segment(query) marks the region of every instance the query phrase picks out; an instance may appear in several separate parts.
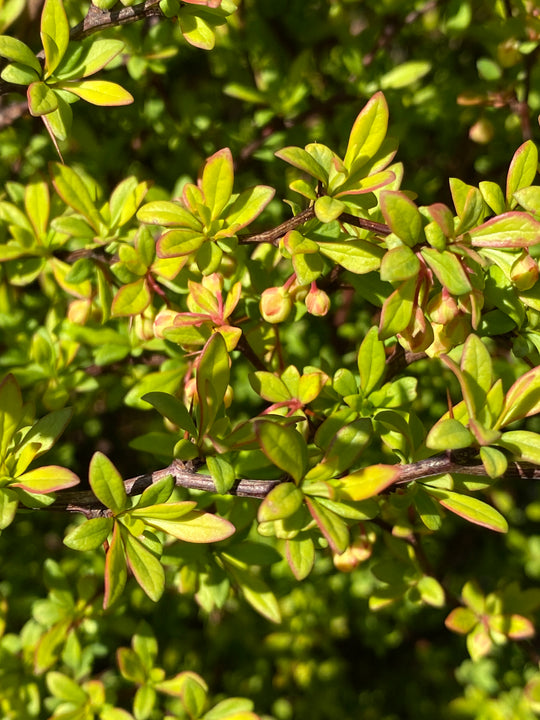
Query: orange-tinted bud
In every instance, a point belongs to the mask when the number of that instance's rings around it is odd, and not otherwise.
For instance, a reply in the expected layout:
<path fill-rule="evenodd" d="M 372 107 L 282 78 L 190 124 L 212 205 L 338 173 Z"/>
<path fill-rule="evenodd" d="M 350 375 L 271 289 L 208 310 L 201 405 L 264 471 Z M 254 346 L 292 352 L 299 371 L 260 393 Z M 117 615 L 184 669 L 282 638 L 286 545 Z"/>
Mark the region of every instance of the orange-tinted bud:
<path fill-rule="evenodd" d="M 330 300 L 327 294 L 322 290 L 315 287 L 315 288 L 310 289 L 305 299 L 306 308 L 309 313 L 316 316 L 323 316 L 327 314 L 330 306 Z"/>
<path fill-rule="evenodd" d="M 275 324 L 282 322 L 287 319 L 291 311 L 293 304 L 288 292 L 282 288 L 276 287 L 272 287 L 264 291 L 261 296 L 260 303 L 260 311 L 264 320 L 270 323 Z"/>

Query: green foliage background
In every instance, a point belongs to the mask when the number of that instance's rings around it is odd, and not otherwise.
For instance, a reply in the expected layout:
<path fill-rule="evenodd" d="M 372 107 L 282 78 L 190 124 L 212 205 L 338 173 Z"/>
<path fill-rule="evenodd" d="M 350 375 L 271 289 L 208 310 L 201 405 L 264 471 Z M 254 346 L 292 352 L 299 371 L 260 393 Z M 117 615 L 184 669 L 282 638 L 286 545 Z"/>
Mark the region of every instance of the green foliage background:
<path fill-rule="evenodd" d="M 127 41 L 127 56 L 114 62 L 106 77 L 123 85 L 136 98 L 133 106 L 113 109 L 76 104 L 72 135 L 61 147 L 70 164 L 93 178 L 104 200 L 116 184 L 129 174 L 154 182 L 148 200 L 174 196 L 186 179 L 193 181 L 204 159 L 226 145 L 232 149 L 238 188 L 261 183 L 277 188 L 277 197 L 295 199 L 287 186 L 292 174 L 272 154 L 281 147 L 320 141 L 342 153 L 352 122 L 369 97 L 382 88 L 390 108 L 390 134 L 399 140 L 398 158 L 405 166 L 404 188 L 417 194 L 419 203 L 449 202 L 448 176 L 474 183 L 487 179 L 504 183 L 511 154 L 528 137 L 539 141 L 540 81 L 538 12 L 529 1 L 418 0 L 245 0 L 217 34 L 216 48 L 209 53 L 186 44 L 175 22 L 153 20 L 102 33 Z M 378 583 L 365 564 L 350 574 L 337 573 L 329 557 L 318 560 L 312 576 L 298 584 L 284 562 L 271 557 L 261 573 L 278 597 L 284 621 L 275 627 L 259 616 L 240 596 L 231 598 L 222 610 L 211 609 L 202 592 L 195 601 L 193 579 L 187 571 L 177 581 L 184 593 L 169 588 L 157 606 L 131 583 L 117 611 L 111 616 L 90 608 L 81 623 L 80 648 L 67 648 L 57 667 L 77 681 L 98 677 L 127 708 L 132 688 L 117 675 L 115 653 L 119 646 L 128 646 L 142 619 L 151 626 L 159 645 L 158 665 L 169 675 L 189 669 L 204 677 L 214 698 L 244 696 L 253 699 L 256 711 L 281 720 L 322 720 L 333 717 L 391 720 L 534 718 L 534 710 L 522 690 L 539 666 L 537 640 L 499 646 L 491 655 L 474 663 L 468 658 L 463 639 L 444 628 L 445 611 L 403 599 L 374 613 L 367 603 Z M 16 718 L 48 717 L 47 709 L 32 710 L 33 686 L 44 692 L 44 677 L 34 674 L 31 634 L 52 625 L 59 612 L 43 603 L 51 589 L 62 606 L 64 586 L 89 588 L 87 576 L 104 573 L 101 556 L 67 551 L 61 540 L 73 517 L 20 513 L 10 530 L 0 535 L 0 593 L 9 603 L 4 641 L 0 649 L 0 696 Z M 435 542 L 426 541 L 427 562 L 445 568 L 458 596 L 465 581 L 475 578 L 487 595 L 502 581 L 533 589 L 540 579 L 540 506 L 534 486 L 503 486 L 496 493 L 498 506 L 512 523 L 508 536 L 495 534 L 450 518 Z M 111 455 L 125 478 L 156 468 L 153 456 L 127 447 L 137 435 L 162 428 L 162 421 L 125 397 L 147 370 L 134 362 L 129 371 L 95 365 L 93 376 L 75 372 L 67 383 L 77 418 L 47 458 L 86 476 L 89 458 L 97 449 Z M 28 286 L 15 315 L 0 315 L 0 370 L 21 366 L 18 379 L 40 415 L 51 407 L 31 367 L 23 369 L 30 351 L 29 337 L 49 316 L 39 287 Z M 340 356 L 351 364 L 371 321 L 362 309 L 335 333 L 306 318 L 282 340 L 299 367 L 319 358 L 330 366 Z M 0 184 L 24 182 L 57 157 L 37 118 L 25 117 L 0 130 Z M 443 377 L 426 361 L 413 369 L 420 382 L 417 412 L 427 428 L 445 411 L 448 374 Z M 240 369 L 234 383 L 237 413 L 257 412 L 257 401 Z M 28 43 L 36 43 L 37 25 L 25 9 L 9 30 Z M 289 216 L 287 206 L 275 199 L 266 210 L 264 230 Z M 69 1 L 65 8 L 72 23 L 83 17 L 88 5 Z M 517 376 L 526 366 L 508 368 L 503 354 L 495 358 L 497 373 Z M 169 708 L 174 717 L 188 717 L 179 705 Z M 252 501 L 243 500 L 246 517 L 255 512 Z M 528 428 L 539 431 L 537 419 Z"/>

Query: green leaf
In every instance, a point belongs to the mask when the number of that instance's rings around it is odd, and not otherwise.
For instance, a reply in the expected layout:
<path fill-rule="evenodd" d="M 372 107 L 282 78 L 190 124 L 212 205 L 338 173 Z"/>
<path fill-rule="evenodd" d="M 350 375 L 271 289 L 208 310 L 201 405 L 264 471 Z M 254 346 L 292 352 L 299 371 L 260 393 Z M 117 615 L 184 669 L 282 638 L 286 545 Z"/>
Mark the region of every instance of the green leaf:
<path fill-rule="evenodd" d="M 111 316 L 115 317 L 130 316 L 142 314 L 151 302 L 152 298 L 148 282 L 145 276 L 140 279 L 122 286 L 117 292 L 113 300 L 111 307 Z"/>
<path fill-rule="evenodd" d="M 113 39 L 93 39 L 85 44 L 77 43 L 70 43 L 61 63 L 54 76 L 62 81 L 85 77 L 93 74 L 102 69 L 124 49 L 125 45 L 122 41 Z"/>
<path fill-rule="evenodd" d="M 248 189 L 239 194 L 231 205 L 227 209 L 226 221 L 229 229 L 235 232 L 246 227 L 263 211 L 273 198 L 275 194 L 275 189 L 271 187 L 263 185 L 259 185 Z"/>
<path fill-rule="evenodd" d="M 47 493 L 54 492 L 74 486 L 80 483 L 78 476 L 74 473 L 66 468 L 58 466 L 45 466 L 27 472 L 17 477 L 16 482 L 12 483 L 12 487 L 19 487 L 31 493 Z"/>
<path fill-rule="evenodd" d="M 58 107 L 58 103 L 56 93 L 43 82 L 38 81 L 30 84 L 27 90 L 27 98 L 30 113 L 34 116 L 41 116 L 53 112 Z"/>
<path fill-rule="evenodd" d="M 153 506 L 140 513 L 136 510 L 132 511 L 132 515 L 136 516 L 140 515 L 144 520 L 145 524 L 163 531 L 176 538 L 185 542 L 206 544 L 223 540 L 235 533 L 235 527 L 228 520 L 213 514 L 195 510 L 191 510 L 183 515 L 177 520 L 167 518 L 167 512 L 158 511 L 159 506 Z M 185 503 L 175 503 L 164 506 L 181 505 Z"/>
<path fill-rule="evenodd" d="M 235 483 L 236 477 L 235 471 L 233 465 L 227 461 L 224 457 L 218 456 L 208 456 L 206 459 L 208 469 L 216 486 L 216 489 L 219 494 L 224 494 L 228 493 Z"/>
<path fill-rule="evenodd" d="M 15 432 L 22 419 L 23 409 L 22 399 L 19 387 L 13 375 L 9 374 L 0 382 L 0 464 L 3 463 L 6 457 L 8 448 L 11 442 Z"/>
<path fill-rule="evenodd" d="M 59 672 L 52 671 L 47 673 L 46 679 L 47 687 L 54 697 L 67 703 L 71 703 L 75 705 L 84 705 L 88 699 L 87 695 L 80 685 L 69 677 Z"/>
<path fill-rule="evenodd" d="M 410 60 L 396 66 L 386 73 L 380 79 L 380 86 L 383 90 L 392 89 L 401 89 L 421 80 L 425 75 L 429 73 L 432 67 L 432 63 L 427 60 Z"/>
<path fill-rule="evenodd" d="M 151 405 L 164 417 L 168 419 L 181 429 L 186 431 L 194 438 L 197 434 L 197 429 L 193 420 L 189 412 L 181 400 L 170 394 L 157 391 L 144 394 L 141 399 Z"/>
<path fill-rule="evenodd" d="M 69 26 L 66 14 L 63 5 L 62 0 L 45 0 L 41 17 L 40 33 L 45 55 L 45 79 L 53 74 L 63 57 L 69 44 Z"/>
<path fill-rule="evenodd" d="M 40 675 L 53 665 L 58 659 L 62 648 L 66 642 L 72 620 L 68 617 L 57 622 L 44 633 L 39 640 L 35 649 L 34 658 L 34 671 L 36 675 Z"/>
<path fill-rule="evenodd" d="M 471 243 L 473 247 L 502 248 L 526 248 L 540 243 L 540 223 L 532 218 L 529 214 L 513 210 L 491 219 L 470 231 Z"/>
<path fill-rule="evenodd" d="M 290 568 L 295 578 L 300 581 L 306 578 L 310 573 L 313 567 L 315 559 L 315 548 L 312 538 L 302 538 L 298 536 L 297 537 L 286 540 L 286 558 Z"/>
<path fill-rule="evenodd" d="M 58 163 L 50 163 L 50 170 L 54 185 L 57 192 L 64 202 L 85 218 L 96 232 L 99 233 L 102 222 L 102 218 L 95 205 L 85 184 L 77 173 L 72 169 L 65 165 Z"/>
<path fill-rule="evenodd" d="M 259 522 L 264 522 L 283 519 L 292 515 L 301 507 L 304 497 L 302 492 L 293 483 L 285 482 L 277 485 L 269 492 L 260 504 L 257 517 Z"/>
<path fill-rule="evenodd" d="M 308 471 L 305 477 L 305 481 L 316 482 L 322 482 L 334 477 L 350 468 L 357 459 L 367 445 L 372 435 L 372 426 L 370 421 L 364 417 L 340 428 L 331 439 L 322 461 Z M 316 436 L 316 441 L 319 442 L 319 431 Z M 331 422 L 331 416 L 327 422 Z"/>
<path fill-rule="evenodd" d="M 113 534 L 111 542 L 106 556 L 105 567 L 105 589 L 103 607 L 106 609 L 112 605 L 122 594 L 127 580 L 127 572 L 125 552 L 123 543 L 118 523 L 114 523 Z"/>
<path fill-rule="evenodd" d="M 506 199 L 509 204 L 515 192 L 521 189 L 532 185 L 538 170 L 538 151 L 535 145 L 531 140 L 526 140 L 516 151 L 511 161 L 507 176 L 506 191 Z"/>
<path fill-rule="evenodd" d="M 314 206 L 315 214 L 318 220 L 323 223 L 329 223 L 337 219 L 346 208 L 346 206 L 344 202 L 332 197 L 324 195 L 326 196 L 319 197 L 315 202 Z"/>
<path fill-rule="evenodd" d="M 452 491 L 439 489 L 428 485 L 424 485 L 426 492 L 435 497 L 442 506 L 470 522 L 498 532 L 505 533 L 508 531 L 508 525 L 505 519 L 499 512 L 489 505 L 481 501 L 476 498 L 460 494 Z"/>
<path fill-rule="evenodd" d="M 109 81 L 95 80 L 83 80 L 79 81 L 60 82 L 55 86 L 61 88 L 69 92 L 94 105 L 103 106 L 121 106 L 130 104 L 134 102 L 133 96 L 121 86 L 115 83 Z"/>
<path fill-rule="evenodd" d="M 416 586 L 424 603 L 434 607 L 443 607 L 445 603 L 445 595 L 444 590 L 440 583 L 433 577 L 425 575 L 418 582 Z"/>
<path fill-rule="evenodd" d="M 426 446 L 434 450 L 452 450 L 469 447 L 474 444 L 475 440 L 472 434 L 462 423 L 455 419 L 451 418 L 445 418 L 440 420 L 431 428 L 426 439 Z"/>
<path fill-rule="evenodd" d="M 137 219 L 141 222 L 171 227 L 179 226 L 188 228 L 200 233 L 202 229 L 201 221 L 188 210 L 177 203 L 169 201 L 155 201 L 147 203 L 141 207 L 137 213 Z"/>
<path fill-rule="evenodd" d="M 19 502 L 16 492 L 7 488 L 0 488 L 0 529 L 4 529 L 10 525 L 14 519 L 18 506 Z"/>
<path fill-rule="evenodd" d="M 99 518 L 92 518 L 73 528 L 64 538 L 64 544 L 71 549 L 81 551 L 87 551 L 94 550 L 101 546 L 105 542 L 112 531 L 114 522 L 112 518 Z"/>
<path fill-rule="evenodd" d="M 461 634 L 466 634 L 470 632 L 477 623 L 478 619 L 474 612 L 470 608 L 459 607 L 452 610 L 445 620 L 446 627 L 454 632 Z"/>
<path fill-rule="evenodd" d="M 197 368 L 196 382 L 200 411 L 199 440 L 203 437 L 211 428 L 222 404 L 229 381 L 230 373 L 230 359 L 223 336 L 219 333 L 214 333 L 206 343 L 199 357 Z"/>
<path fill-rule="evenodd" d="M 262 420 L 255 423 L 256 435 L 262 450 L 270 462 L 291 476 L 297 485 L 305 474 L 307 463 L 307 446 L 305 441 L 298 431 L 293 428 L 267 420 Z"/>
<path fill-rule="evenodd" d="M 495 214 L 499 215 L 505 212 L 506 206 L 505 198 L 502 190 L 499 185 L 494 182 L 488 181 L 481 181 L 479 184 L 479 188 L 486 203 Z"/>
<path fill-rule="evenodd" d="M 123 533 L 127 562 L 137 582 L 142 588 L 149 598 L 155 602 L 159 600 L 163 593 L 165 585 L 165 576 L 163 568 L 158 560 L 153 553 L 148 550 L 143 544 L 128 532 Z"/>
<path fill-rule="evenodd" d="M 422 217 L 417 207 L 404 193 L 397 191 L 385 191 L 381 193 L 380 206 L 385 220 L 392 231 L 398 237 L 409 247 L 413 247 L 421 240 L 422 234 Z"/>
<path fill-rule="evenodd" d="M 414 277 L 404 282 L 384 301 L 381 314 L 380 321 L 379 338 L 383 340 L 387 339 L 401 332 L 407 328 L 412 320 L 416 293 L 416 285 L 417 279 Z"/>
<path fill-rule="evenodd" d="M 503 434 L 496 444 L 509 451 L 516 459 L 540 465 L 540 434 L 529 431 L 508 431 Z"/>
<path fill-rule="evenodd" d="M 423 490 L 418 486 L 413 498 L 414 505 L 423 524 L 431 531 L 438 531 L 442 526 L 441 512 L 438 504 Z"/>
<path fill-rule="evenodd" d="M 420 262 L 416 254 L 406 245 L 401 245 L 388 250 L 385 254 L 382 260 L 380 270 L 380 279 L 386 282 L 398 283 L 412 278 L 418 276 L 420 268 Z"/>
<path fill-rule="evenodd" d="M 367 241 L 361 240 L 344 242 L 333 242 L 319 241 L 318 244 L 320 252 L 337 264 L 341 265 L 345 269 L 357 274 L 365 274 L 376 270 L 380 267 L 381 259 L 385 253 L 383 249 Z"/>
<path fill-rule="evenodd" d="M 5 35 L 0 35 L 0 56 L 14 62 L 30 67 L 40 76 L 42 72 L 41 64 L 30 48 L 24 43 L 17 38 Z"/>
<path fill-rule="evenodd" d="M 225 553 L 220 554 L 226 563 L 227 568 L 245 599 L 259 614 L 271 621 L 277 623 L 281 623 L 281 614 L 277 600 L 264 581 L 257 575 L 256 575 L 244 565 Z"/>
<path fill-rule="evenodd" d="M 508 391 L 504 400 L 504 406 L 495 426 L 497 429 L 522 418 L 537 414 L 540 410 L 540 367 L 535 367 L 517 379 Z"/>
<path fill-rule="evenodd" d="M 201 183 L 201 188 L 204 194 L 206 206 L 211 210 L 211 220 L 217 219 L 230 200 L 232 192 L 234 179 L 233 161 L 231 152 L 229 148 L 225 148 L 218 151 L 206 160 L 202 174 Z"/>
<path fill-rule="evenodd" d="M 116 514 L 121 512 L 127 508 L 129 504 L 122 478 L 110 460 L 102 453 L 98 451 L 93 456 L 90 462 L 89 473 L 89 482 L 92 490 L 100 502 Z"/>
<path fill-rule="evenodd" d="M 458 296 L 471 292 L 472 288 L 469 279 L 459 258 L 453 253 L 449 251 L 445 251 L 441 252 L 433 248 L 422 248 L 421 253 L 429 267 L 430 267 L 443 287 L 446 287 L 451 294 Z"/>
<path fill-rule="evenodd" d="M 364 500 L 373 497 L 398 480 L 400 476 L 399 466 L 395 466 L 379 464 L 370 466 L 354 472 L 335 481 L 336 486 L 339 490 L 340 496 L 346 499 L 355 501 Z"/>
<path fill-rule="evenodd" d="M 196 47 L 202 49 L 209 50 L 213 49 L 215 42 L 215 34 L 211 26 L 199 15 L 189 14 L 189 9 L 182 8 L 183 12 L 178 14 L 178 21 L 183 35 L 187 42 Z"/>
<path fill-rule="evenodd" d="M 258 371 L 249 375 L 248 379 L 253 389 L 260 397 L 272 403 L 287 402 L 291 400 L 291 393 L 281 378 L 277 377 L 274 373 L 263 371 Z"/>
<path fill-rule="evenodd" d="M 27 85 L 40 80 L 40 76 L 34 69 L 22 64 L 16 62 L 12 62 L 3 69 L 0 76 L 5 82 L 14 84 Z"/>
<path fill-rule="evenodd" d="M 368 102 L 357 117 L 353 125 L 349 138 L 344 160 L 344 164 L 351 174 L 357 171 L 372 158 L 373 158 L 381 146 L 386 135 L 388 124 L 388 106 L 382 93 L 378 91 Z"/>
<path fill-rule="evenodd" d="M 505 455 L 500 451 L 493 447 L 480 447 L 480 457 L 487 473 L 490 478 L 494 478 L 501 477 L 506 472 L 508 465 L 508 461 Z"/>
<path fill-rule="evenodd" d="M 328 542 L 333 552 L 340 554 L 345 551 L 349 543 L 349 530 L 347 524 L 335 513 L 327 508 L 315 498 L 306 497 L 306 504 L 313 518 L 317 524 L 321 532 Z"/>
<path fill-rule="evenodd" d="M 384 375 L 386 368 L 386 356 L 383 342 L 379 340 L 377 328 L 373 325 L 366 334 L 359 349 L 357 361 L 360 377 L 360 385 L 365 397 L 378 386 Z"/>
<path fill-rule="evenodd" d="M 304 149 L 296 147 L 287 147 L 275 152 L 276 157 L 281 159 L 297 168 L 320 181 L 324 184 L 328 182 L 328 171 L 321 165 L 317 161 L 313 156 Z"/>
<path fill-rule="evenodd" d="M 492 385 L 493 379 L 493 369 L 490 355 L 482 340 L 472 333 L 465 342 L 461 360 L 461 370 L 465 379 L 469 393 L 472 397 L 474 407 L 477 414 L 481 414 L 487 402 L 487 397 Z"/>

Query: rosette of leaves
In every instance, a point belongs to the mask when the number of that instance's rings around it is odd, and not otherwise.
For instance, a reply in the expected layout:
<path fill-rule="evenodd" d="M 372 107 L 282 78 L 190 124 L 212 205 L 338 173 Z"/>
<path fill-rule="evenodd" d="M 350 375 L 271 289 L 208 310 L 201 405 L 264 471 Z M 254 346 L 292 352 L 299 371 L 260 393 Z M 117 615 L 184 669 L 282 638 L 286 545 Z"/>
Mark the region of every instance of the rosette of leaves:
<path fill-rule="evenodd" d="M 45 416 L 32 425 L 28 425 L 24 418 L 29 409 L 23 405 L 19 386 L 12 375 L 7 375 L 0 384 L 0 529 L 7 527 L 13 520 L 19 503 L 30 508 L 37 508 L 51 504 L 54 500 L 52 493 L 79 484 L 79 478 L 72 471 L 57 465 L 44 466 L 29 469 L 31 463 L 51 448 L 65 428 L 72 414 L 71 410 L 66 408 L 54 411 Z"/>
<path fill-rule="evenodd" d="M 182 541 L 197 543 L 210 543 L 225 539 L 234 533 L 235 527 L 226 519 L 196 509 L 196 501 L 169 502 L 174 486 L 172 477 L 168 476 L 148 487 L 134 503 L 128 498 L 121 476 L 106 456 L 98 452 L 93 456 L 89 470 L 89 483 L 96 497 L 108 510 L 107 516 L 90 519 L 70 531 L 64 541 L 67 546 L 80 551 L 93 550 L 106 543 L 105 584 L 104 607 L 109 607 L 123 592 L 128 576 L 128 568 L 148 596 L 156 602 L 161 596 L 165 587 L 165 572 L 159 560 L 166 535 Z"/>
<path fill-rule="evenodd" d="M 43 46 L 43 64 L 27 45 L 18 39 L 5 35 L 0 36 L 0 56 L 10 61 L 0 74 L 3 80 L 16 86 L 21 85 L 27 87 L 28 108 L 33 116 L 41 117 L 58 150 L 57 140 L 67 140 L 72 121 L 71 104 L 81 98 L 94 105 L 115 106 L 130 104 L 133 100 L 131 94 L 117 84 L 107 81 L 84 79 L 99 71 L 121 52 L 124 46 L 122 42 L 114 39 L 96 39 L 79 43 L 70 41 L 70 29 L 62 0 L 45 0 L 41 17 L 40 35 Z"/>
<path fill-rule="evenodd" d="M 274 196 L 275 190 L 269 186 L 259 185 L 237 194 L 233 193 L 234 171 L 231 152 L 227 147 L 213 154 L 204 164 L 197 184 L 188 183 L 184 186 L 181 199 L 177 201 L 156 201 L 145 204 L 136 214 L 140 221 L 169 228 L 157 241 L 157 256 L 161 258 L 193 257 L 203 275 L 208 275 L 218 270 L 224 253 L 232 256 L 238 246 L 237 233 L 246 227 L 258 217 Z"/>

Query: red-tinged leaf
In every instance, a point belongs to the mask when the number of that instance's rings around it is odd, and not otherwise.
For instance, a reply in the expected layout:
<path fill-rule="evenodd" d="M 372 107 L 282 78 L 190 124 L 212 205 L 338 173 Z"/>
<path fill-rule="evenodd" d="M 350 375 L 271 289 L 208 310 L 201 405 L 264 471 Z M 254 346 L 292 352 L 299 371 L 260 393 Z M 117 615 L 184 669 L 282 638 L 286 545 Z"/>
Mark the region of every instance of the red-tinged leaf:
<path fill-rule="evenodd" d="M 147 549 L 138 539 L 132 536 L 129 532 L 125 532 L 123 537 L 125 545 L 125 552 L 128 565 L 134 576 L 137 582 L 151 600 L 157 602 L 162 596 L 165 585 L 165 576 L 163 568 L 161 564 L 154 554 Z"/>
<path fill-rule="evenodd" d="M 381 280 L 395 284 L 418 276 L 420 268 L 420 262 L 415 252 L 408 245 L 399 245 L 388 250 L 385 254 L 381 262 L 380 275 Z"/>
<path fill-rule="evenodd" d="M 196 510 L 192 510 L 177 520 L 171 520 L 144 515 L 144 520 L 147 525 L 163 531 L 176 538 L 185 542 L 205 544 L 222 541 L 235 533 L 235 526 L 227 520 L 216 515 Z"/>
<path fill-rule="evenodd" d="M 509 248 L 526 248 L 540 243 L 540 222 L 536 221 L 527 213 L 514 211 L 506 213 L 489 220 L 469 232 L 471 243 L 474 247 Z"/>
<path fill-rule="evenodd" d="M 106 556 L 105 567 L 105 588 L 103 604 L 104 609 L 108 608 L 122 595 L 127 579 L 127 570 L 125 552 L 122 538 L 120 532 L 119 524 L 115 522 L 114 526 L 112 539 Z"/>
<path fill-rule="evenodd" d="M 49 167 L 53 181 L 54 186 L 58 194 L 67 205 L 83 216 L 97 233 L 99 233 L 102 222 L 101 216 L 95 205 L 85 184 L 78 174 L 72 169 L 65 165 L 58 163 L 51 163 Z"/>
<path fill-rule="evenodd" d="M 110 460 L 102 452 L 96 452 L 93 456 L 90 462 L 89 473 L 89 482 L 92 490 L 100 502 L 115 513 L 121 512 L 127 508 L 128 504 L 128 500 L 122 478 Z"/>
<path fill-rule="evenodd" d="M 353 125 L 349 138 L 346 153 L 344 159 L 344 164 L 351 173 L 356 171 L 369 161 L 378 151 L 386 135 L 389 115 L 387 103 L 382 93 L 378 91 L 369 101 L 357 117 Z"/>
<path fill-rule="evenodd" d="M 230 360 L 225 341 L 221 334 L 215 332 L 206 343 L 199 357 L 197 367 L 196 384 L 199 401 L 200 416 L 199 431 L 199 438 L 202 438 L 211 427 L 223 402 L 229 381 L 230 373 Z"/>
<path fill-rule="evenodd" d="M 65 53 L 69 43 L 69 26 L 66 14 L 63 5 L 62 0 L 45 0 L 41 17 L 40 34 L 43 46 L 45 57 L 45 77 L 52 75 L 62 59 Z"/>
<path fill-rule="evenodd" d="M 540 465 L 540 434 L 529 431 L 509 431 L 502 434 L 502 437 L 495 443 L 509 451 L 516 459 Z"/>
<path fill-rule="evenodd" d="M 13 375 L 9 374 L 0 382 L 0 464 L 4 461 L 9 446 L 12 440 L 14 434 L 22 419 L 23 410 L 23 406 L 21 394 L 18 384 Z"/>
<path fill-rule="evenodd" d="M 468 293 L 473 290 L 468 277 L 460 260 L 456 255 L 448 251 L 439 252 L 437 249 L 425 247 L 420 252 L 428 265 L 434 273 L 441 284 L 444 287 L 453 295 L 460 296 Z"/>
<path fill-rule="evenodd" d="M 62 81 L 86 77 L 95 73 L 102 69 L 124 49 L 125 45 L 122 41 L 113 39 L 95 39 L 88 45 L 82 45 L 79 43 L 73 43 L 69 45 L 60 67 L 54 75 Z"/>
<path fill-rule="evenodd" d="M 83 80 L 58 83 L 56 87 L 61 88 L 70 92 L 91 104 L 102 106 L 121 106 L 130 104 L 134 102 L 134 98 L 129 92 L 119 85 L 110 81 L 94 80 Z"/>
<path fill-rule="evenodd" d="M 230 200 L 233 188 L 234 176 L 233 161 L 231 152 L 229 148 L 225 148 L 218 151 L 206 160 L 201 177 L 200 186 L 204 195 L 205 203 L 211 212 L 211 220 L 217 219 Z"/>
<path fill-rule="evenodd" d="M 69 548 L 80 551 L 89 551 L 94 550 L 101 546 L 105 542 L 112 531 L 114 522 L 112 518 L 107 518 L 99 517 L 90 519 L 77 526 L 66 535 L 64 539 L 64 544 Z"/>
<path fill-rule="evenodd" d="M 285 482 L 277 485 L 272 489 L 264 499 L 259 507 L 257 518 L 259 522 L 265 522 L 283 519 L 292 515 L 301 507 L 304 497 L 302 491 L 296 487 L 293 483 Z"/>
<path fill-rule="evenodd" d="M 239 194 L 232 204 L 228 207 L 226 220 L 229 231 L 235 233 L 244 228 L 260 215 L 273 198 L 275 194 L 275 189 L 270 186 L 259 185 L 248 189 Z"/>
<path fill-rule="evenodd" d="M 470 522 L 492 530 L 497 532 L 506 533 L 508 530 L 508 525 L 504 517 L 496 510 L 491 506 L 476 498 L 454 492 L 425 485 L 424 487 L 427 492 L 436 498 L 442 506 Z"/>
<path fill-rule="evenodd" d="M 537 414 L 540 410 L 540 367 L 535 367 L 527 372 L 515 381 L 507 393 L 504 402 L 503 409 L 498 419 L 495 427 L 500 428 L 522 418 Z"/>
<path fill-rule="evenodd" d="M 344 202 L 332 197 L 327 196 L 323 196 L 316 199 L 314 206 L 315 214 L 318 220 L 323 223 L 329 223 L 337 219 L 346 208 L 346 206 Z"/>
<path fill-rule="evenodd" d="M 321 532 L 328 542 L 333 552 L 340 554 L 344 552 L 349 543 L 349 530 L 347 524 L 340 517 L 313 498 L 306 497 L 305 501 L 310 513 L 317 524 Z"/>
<path fill-rule="evenodd" d="M 472 660 L 476 662 L 487 655 L 491 650 L 493 646 L 493 641 L 487 629 L 483 625 L 479 624 L 467 635 L 466 642 L 467 648 Z"/>
<path fill-rule="evenodd" d="M 14 487 L 19 487 L 27 492 L 45 494 L 58 491 L 64 489 L 77 485 L 80 481 L 77 475 L 64 467 L 56 466 L 45 466 L 28 472 L 17 477 L 16 482 L 11 485 Z"/>
<path fill-rule="evenodd" d="M 33 69 L 40 76 L 42 72 L 41 65 L 31 49 L 24 43 L 17 38 L 6 35 L 0 35 L 0 56 L 8 60 L 25 65 Z"/>
<path fill-rule="evenodd" d="M 146 671 L 141 658 L 135 651 L 130 648 L 124 647 L 118 648 L 116 655 L 118 665 L 122 677 L 131 682 L 138 684 L 143 684 L 146 679 Z"/>
<path fill-rule="evenodd" d="M 158 240 L 156 248 L 157 254 L 159 258 L 172 258 L 191 254 L 199 249 L 203 244 L 206 238 L 200 231 L 196 231 L 189 228 L 178 228 L 164 233 Z"/>
<path fill-rule="evenodd" d="M 286 540 L 286 559 L 295 578 L 300 581 L 306 578 L 310 573 L 313 567 L 315 558 L 315 548 L 312 538 L 303 538 L 297 537 Z"/>
<path fill-rule="evenodd" d="M 341 478 L 336 483 L 341 498 L 354 501 L 365 500 L 378 494 L 398 480 L 400 476 L 399 466 L 378 464 L 357 471 Z"/>
<path fill-rule="evenodd" d="M 136 281 L 123 286 L 118 290 L 113 300 L 111 307 L 111 316 L 115 317 L 130 316 L 142 314 L 152 300 L 152 296 L 147 279 L 144 276 Z"/>
<path fill-rule="evenodd" d="M 470 431 L 460 422 L 453 418 L 443 418 L 434 425 L 429 432 L 426 441 L 426 446 L 431 449 L 436 450 L 455 450 L 470 447 L 474 442 L 474 437 Z"/>
<path fill-rule="evenodd" d="M 256 435 L 262 450 L 270 462 L 291 476 L 297 485 L 305 474 L 307 463 L 307 445 L 301 434 L 293 428 L 269 420 L 257 421 L 255 425 Z"/>
<path fill-rule="evenodd" d="M 328 171 L 313 158 L 313 156 L 304 149 L 296 147 L 287 147 L 275 152 L 275 155 L 281 159 L 320 181 L 327 184 L 328 178 Z"/>
<path fill-rule="evenodd" d="M 28 87 L 27 92 L 28 107 L 30 112 L 33 116 L 43 116 L 56 110 L 58 106 L 58 101 L 55 93 L 46 83 L 39 81 L 31 83 Z"/>
<path fill-rule="evenodd" d="M 515 192 L 521 189 L 532 185 L 538 169 L 538 151 L 535 145 L 531 140 L 526 140 L 516 151 L 510 164 L 507 176 L 506 191 L 506 198 L 507 202 L 511 201 Z"/>
<path fill-rule="evenodd" d="M 451 611 L 445 620 L 446 627 L 454 632 L 461 634 L 466 634 L 470 632 L 477 623 L 478 619 L 474 612 L 470 608 L 458 607 Z"/>
<path fill-rule="evenodd" d="M 409 325 L 413 316 L 416 292 L 416 278 L 412 278 L 402 283 L 384 302 L 381 313 L 379 331 L 379 338 L 383 340 L 387 339 L 405 330 Z"/>
<path fill-rule="evenodd" d="M 199 219 L 188 210 L 177 203 L 169 201 L 153 201 L 146 204 L 139 209 L 137 213 L 137 219 L 141 222 L 169 227 L 174 227 L 176 226 L 185 227 L 200 233 L 202 229 L 202 225 Z"/>
<path fill-rule="evenodd" d="M 317 398 L 325 385 L 329 379 L 325 373 L 318 371 L 317 372 L 307 373 L 301 376 L 299 380 L 298 391 L 297 395 L 298 399 L 302 404 L 307 405 Z"/>
<path fill-rule="evenodd" d="M 513 640 L 524 640 L 535 636 L 535 628 L 533 623 L 527 618 L 517 614 L 510 615 L 494 615 L 488 618 L 488 624 L 491 630 L 504 635 Z"/>
<path fill-rule="evenodd" d="M 419 211 L 414 202 L 407 197 L 404 193 L 397 191 L 386 191 L 381 193 L 380 206 L 385 220 L 388 225 L 394 234 L 398 236 L 407 246 L 412 247 L 416 245 L 421 239 L 423 221 Z"/>

